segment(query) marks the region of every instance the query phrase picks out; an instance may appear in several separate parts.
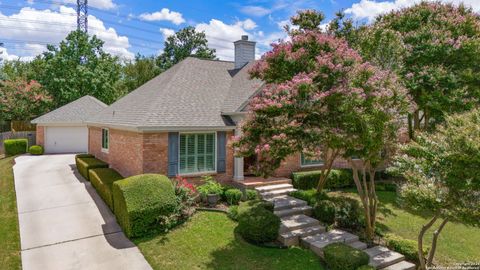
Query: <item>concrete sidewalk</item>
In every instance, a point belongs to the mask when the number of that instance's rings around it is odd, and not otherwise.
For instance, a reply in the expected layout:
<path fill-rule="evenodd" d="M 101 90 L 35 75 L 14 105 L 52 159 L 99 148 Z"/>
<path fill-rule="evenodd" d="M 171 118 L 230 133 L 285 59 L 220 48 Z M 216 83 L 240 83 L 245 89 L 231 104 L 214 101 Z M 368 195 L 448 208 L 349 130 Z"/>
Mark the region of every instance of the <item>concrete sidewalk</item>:
<path fill-rule="evenodd" d="M 99 196 L 89 182 L 84 180 L 78 173 L 75 167 L 74 155 L 66 155 L 20 156 L 15 159 L 14 172 L 20 232 L 22 265 L 24 270 L 43 269 L 151 269 L 137 247 L 123 234 L 112 213 Z"/>

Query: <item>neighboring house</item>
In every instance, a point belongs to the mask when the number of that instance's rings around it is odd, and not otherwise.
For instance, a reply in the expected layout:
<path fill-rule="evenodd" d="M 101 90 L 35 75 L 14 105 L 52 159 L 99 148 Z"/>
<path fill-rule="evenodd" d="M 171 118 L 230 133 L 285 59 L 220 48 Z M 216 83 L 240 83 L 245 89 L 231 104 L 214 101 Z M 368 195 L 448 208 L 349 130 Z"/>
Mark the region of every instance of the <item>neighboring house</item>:
<path fill-rule="evenodd" d="M 88 152 L 88 129 L 85 121 L 93 115 L 105 109 L 107 105 L 93 97 L 89 96 L 85 96 L 35 119 L 30 122 L 37 124 L 36 140 L 37 144 L 44 146 L 46 153 L 61 153 L 84 152 Z"/>
<path fill-rule="evenodd" d="M 242 158 L 234 157 L 234 153 L 229 144 L 232 135 L 240 135 L 238 124 L 245 116 L 249 99 L 263 87 L 263 81 L 249 78 L 248 71 L 254 62 L 255 52 L 255 42 L 249 41 L 246 35 L 242 39 L 235 42 L 235 60 L 231 62 L 227 61 L 205 60 L 189 57 L 169 69 L 98 113 L 90 115 L 87 121 L 89 135 L 88 152 L 107 162 L 124 176 L 128 176 L 145 173 L 159 173 L 171 176 L 181 175 L 191 177 L 214 174 L 219 181 L 243 181 L 249 167 L 255 164 L 255 157 Z M 322 161 L 306 160 L 299 154 L 287 158 L 276 172 L 276 176 L 289 177 L 292 171 L 322 166 Z"/>

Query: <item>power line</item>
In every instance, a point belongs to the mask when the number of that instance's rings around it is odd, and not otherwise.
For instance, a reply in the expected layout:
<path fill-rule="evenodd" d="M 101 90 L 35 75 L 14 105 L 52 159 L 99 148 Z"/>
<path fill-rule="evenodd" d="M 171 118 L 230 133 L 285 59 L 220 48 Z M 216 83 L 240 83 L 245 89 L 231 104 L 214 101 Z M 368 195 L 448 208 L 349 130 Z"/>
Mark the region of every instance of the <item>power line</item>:
<path fill-rule="evenodd" d="M 101 13 L 109 14 L 109 15 L 117 17 L 124 18 L 128 20 L 150 25 L 157 27 L 166 28 L 171 28 L 171 26 L 164 24 L 155 23 L 147 21 L 141 20 L 135 17 L 107 11 L 96 8 L 90 7 L 89 8 L 97 11 Z M 146 32 L 152 32 L 156 34 L 162 34 L 157 31 L 148 31 L 144 28 L 136 27 L 115 22 L 108 20 L 102 19 L 102 21 L 107 22 L 111 24 L 120 26 Z M 47 4 L 52 4 L 68 6 L 73 6 L 69 3 L 64 3 L 56 1 L 40 0 L 36 0 L 36 2 Z M 231 43 L 234 41 L 221 38 L 206 35 L 207 38 Z M 75 14 L 69 13 L 62 13 L 64 14 L 73 15 Z"/>

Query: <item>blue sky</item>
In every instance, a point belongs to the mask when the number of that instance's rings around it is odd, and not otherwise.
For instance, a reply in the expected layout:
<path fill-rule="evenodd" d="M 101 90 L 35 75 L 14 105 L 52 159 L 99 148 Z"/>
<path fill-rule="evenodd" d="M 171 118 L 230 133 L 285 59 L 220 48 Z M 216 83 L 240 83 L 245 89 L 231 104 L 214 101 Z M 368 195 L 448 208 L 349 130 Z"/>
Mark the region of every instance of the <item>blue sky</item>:
<path fill-rule="evenodd" d="M 105 49 L 109 52 L 129 60 L 136 54 L 155 55 L 161 52 L 165 38 L 181 28 L 191 25 L 200 31 L 205 31 L 211 47 L 216 48 L 219 59 L 230 60 L 233 56 L 233 42 L 244 34 L 248 34 L 251 40 L 257 41 L 257 57 L 269 49 L 269 44 L 286 36 L 282 28 L 298 9 L 315 9 L 323 12 L 326 16 L 325 23 L 332 19 L 336 11 L 345 10 L 348 15 L 358 21 L 367 23 L 373 20 L 376 15 L 413 4 L 420 0 L 387 0 L 383 1 L 371 0 L 262 0 L 226 1 L 217 0 L 209 1 L 192 1 L 164 0 L 158 1 L 134 0 L 89 0 L 89 32 L 98 36 L 105 41 Z M 21 56 L 24 61 L 45 50 L 46 44 L 57 44 L 65 35 L 76 27 L 75 0 L 0 0 L 0 42 L 4 43 L 2 59 L 15 59 Z M 480 0 L 464 0 L 466 4 L 471 6 L 478 12 L 480 8 Z"/>

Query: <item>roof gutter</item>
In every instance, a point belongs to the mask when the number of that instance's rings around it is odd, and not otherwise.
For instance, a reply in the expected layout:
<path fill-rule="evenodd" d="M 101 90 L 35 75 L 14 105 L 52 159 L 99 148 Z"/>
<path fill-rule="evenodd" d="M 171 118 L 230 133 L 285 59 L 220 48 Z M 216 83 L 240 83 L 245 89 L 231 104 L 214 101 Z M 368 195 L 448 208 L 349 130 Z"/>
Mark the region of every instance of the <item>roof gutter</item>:
<path fill-rule="evenodd" d="M 209 127 L 201 126 L 186 126 L 188 127 L 175 126 L 170 127 L 164 126 L 140 126 L 122 125 L 106 124 L 91 122 L 87 122 L 88 126 L 105 127 L 115 129 L 126 130 L 136 132 L 150 133 L 159 132 L 171 132 L 194 131 L 230 131 L 235 129 L 235 126 L 213 126 Z"/>

